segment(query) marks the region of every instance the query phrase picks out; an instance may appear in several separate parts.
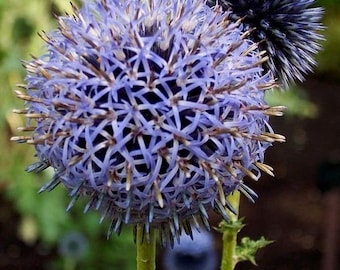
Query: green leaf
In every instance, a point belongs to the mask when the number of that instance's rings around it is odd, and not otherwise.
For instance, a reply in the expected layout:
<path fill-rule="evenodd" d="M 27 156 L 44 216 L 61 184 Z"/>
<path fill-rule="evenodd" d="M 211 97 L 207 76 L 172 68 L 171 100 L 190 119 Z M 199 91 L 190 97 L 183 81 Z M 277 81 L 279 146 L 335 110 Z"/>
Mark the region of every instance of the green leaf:
<path fill-rule="evenodd" d="M 239 246 L 237 246 L 236 250 L 236 254 L 237 262 L 245 261 L 249 261 L 254 265 L 256 265 L 255 255 L 259 249 L 264 247 L 268 245 L 274 241 L 271 241 L 266 239 L 262 236 L 260 239 L 256 240 L 252 240 L 248 237 L 241 238 L 241 242 Z"/>
<path fill-rule="evenodd" d="M 238 232 L 245 226 L 243 222 L 243 218 L 241 218 L 235 221 L 231 220 L 225 221 L 220 222 L 219 227 L 214 229 L 222 233 L 226 231 L 227 230 L 235 232 Z"/>

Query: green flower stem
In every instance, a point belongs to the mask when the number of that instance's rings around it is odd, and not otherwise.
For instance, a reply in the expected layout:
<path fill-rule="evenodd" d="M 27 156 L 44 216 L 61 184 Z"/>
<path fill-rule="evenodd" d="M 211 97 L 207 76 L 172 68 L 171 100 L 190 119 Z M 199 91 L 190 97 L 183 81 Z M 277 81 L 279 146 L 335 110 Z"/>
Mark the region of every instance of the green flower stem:
<path fill-rule="evenodd" d="M 149 237 L 148 242 L 145 235 L 143 231 L 144 230 L 142 225 L 138 224 L 137 227 L 136 246 L 137 244 L 137 270 L 154 270 L 155 268 L 156 246 L 156 240 L 155 233 L 154 229 L 150 229 Z"/>
<path fill-rule="evenodd" d="M 228 222 L 222 221 L 220 225 L 223 232 L 223 246 L 222 255 L 221 270 L 233 270 L 237 262 L 236 254 L 237 240 L 237 235 L 242 226 L 238 220 L 238 214 L 236 215 L 230 211 L 228 212 L 230 219 Z M 230 195 L 226 198 L 233 207 L 237 213 L 238 213 L 239 209 L 240 198 L 240 194 L 237 190 Z"/>

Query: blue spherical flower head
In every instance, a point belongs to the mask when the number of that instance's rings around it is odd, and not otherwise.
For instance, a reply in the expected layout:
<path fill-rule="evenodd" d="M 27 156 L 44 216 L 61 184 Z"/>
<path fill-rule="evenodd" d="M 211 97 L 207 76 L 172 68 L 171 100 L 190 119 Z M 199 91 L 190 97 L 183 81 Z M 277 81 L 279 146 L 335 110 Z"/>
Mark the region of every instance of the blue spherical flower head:
<path fill-rule="evenodd" d="M 273 80 L 270 74 L 263 74 L 261 66 L 265 60 L 253 42 L 248 40 L 238 24 L 229 24 L 228 13 L 223 13 L 219 7 L 211 9 L 201 1 L 194 0 L 182 1 L 135 1 L 96 0 L 83 2 L 83 9 L 74 8 L 74 15 L 69 17 L 59 17 L 59 29 L 43 37 L 47 45 L 47 53 L 25 64 L 27 75 L 26 93 L 17 92 L 18 97 L 27 101 L 25 110 L 17 111 L 25 114 L 28 119 L 27 124 L 22 130 L 34 132 L 31 136 L 15 136 L 14 140 L 35 145 L 38 162 L 28 167 L 28 171 L 41 171 L 50 166 L 55 170 L 54 178 L 40 190 L 51 190 L 62 182 L 73 198 L 68 208 L 81 196 L 89 199 L 85 210 L 96 209 L 113 222 L 108 233 L 114 231 L 119 233 L 123 224 L 142 224 L 147 235 L 151 227 L 158 228 L 164 242 L 180 236 L 182 230 L 191 235 L 191 223 L 197 226 L 201 221 L 208 228 L 208 211 L 213 208 L 226 220 L 228 204 L 225 196 L 238 189 L 250 198 L 256 195 L 242 182 L 245 175 L 258 180 L 260 169 L 271 174 L 271 167 L 263 163 L 265 150 L 275 141 L 284 141 L 283 137 L 274 133 L 268 123 L 268 115 L 281 115 L 281 107 L 269 108 L 263 99 L 265 90 L 273 87 Z"/>
<path fill-rule="evenodd" d="M 217 268 L 218 262 L 217 253 L 215 249 L 214 240 L 213 235 L 205 230 L 201 230 L 200 232 L 196 231 L 193 231 L 193 239 L 186 235 L 181 235 L 180 239 L 180 243 L 175 243 L 173 247 L 169 246 L 166 249 L 163 256 L 163 261 L 164 269 L 169 270 L 183 270 L 192 269 L 209 270 L 213 270 Z"/>
<path fill-rule="evenodd" d="M 259 49 L 266 51 L 269 58 L 268 62 L 264 65 L 266 69 L 271 70 L 278 79 L 280 84 L 286 87 L 291 83 L 297 80 L 302 82 L 306 74 L 312 70 L 316 63 L 313 56 L 320 50 L 320 41 L 324 37 L 317 32 L 324 29 L 321 23 L 323 13 L 323 9 L 318 7 L 312 7 L 316 0 L 222 0 L 218 2 L 222 5 L 223 9 L 232 11 L 230 17 L 233 22 L 241 19 L 246 31 L 251 31 L 249 38 L 256 42 L 259 42 Z M 212 0 L 208 0 L 209 5 L 213 5 L 217 1 Z"/>

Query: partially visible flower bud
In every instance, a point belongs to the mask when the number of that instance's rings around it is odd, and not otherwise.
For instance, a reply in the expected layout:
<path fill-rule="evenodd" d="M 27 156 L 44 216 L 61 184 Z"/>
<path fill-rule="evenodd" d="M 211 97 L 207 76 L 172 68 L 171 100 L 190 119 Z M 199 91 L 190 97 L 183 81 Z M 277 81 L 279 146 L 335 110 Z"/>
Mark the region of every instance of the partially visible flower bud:
<path fill-rule="evenodd" d="M 69 232 L 64 234 L 61 238 L 59 242 L 58 249 L 59 254 L 63 257 L 71 259 L 75 261 L 77 261 L 83 258 L 86 254 L 88 250 L 88 241 L 86 237 L 82 234 L 78 232 Z"/>
<path fill-rule="evenodd" d="M 164 270 L 184 270 L 193 269 L 208 270 L 215 270 L 217 266 L 218 260 L 215 248 L 214 241 L 212 234 L 206 231 L 199 232 L 195 231 L 192 239 L 187 235 L 182 235 L 180 238 L 180 243 L 175 243 L 173 247 L 168 247 L 165 252 L 163 258 Z"/>
<path fill-rule="evenodd" d="M 14 137 L 13 140 L 35 145 L 38 162 L 28 167 L 28 171 L 39 172 L 50 166 L 56 171 L 51 181 L 42 187 L 41 191 L 51 191 L 61 182 L 69 191 L 72 198 L 68 210 L 79 197 L 86 197 L 89 201 L 84 210 L 94 209 L 99 211 L 112 222 L 109 232 L 120 232 L 123 224 L 142 224 L 148 236 L 151 227 L 158 228 L 163 243 L 178 238 L 183 230 L 188 234 L 192 235 L 191 224 L 198 226 L 201 222 L 209 230 L 208 212 L 211 208 L 228 220 L 226 209 L 231 208 L 225 196 L 238 189 L 251 199 L 257 195 L 243 182 L 246 175 L 256 180 L 260 177 L 260 170 L 272 174 L 272 167 L 263 164 L 265 150 L 275 141 L 285 141 L 283 136 L 275 134 L 269 124 L 269 115 L 282 115 L 282 107 L 269 107 L 264 100 L 264 92 L 275 84 L 270 73 L 264 73 L 262 65 L 266 60 L 253 42 L 249 40 L 238 23 L 230 23 L 228 17 L 219 7 L 211 9 L 201 0 L 137 1 L 98 0 L 83 2 L 83 8 L 79 10 L 74 6 L 74 16 L 60 17 L 58 30 L 42 36 L 47 45 L 47 53 L 24 64 L 28 74 L 24 92 L 17 91 L 17 96 L 26 102 L 25 110 L 16 110 L 28 118 L 26 127 L 19 128 L 31 135 Z"/>
<path fill-rule="evenodd" d="M 324 38 L 318 32 L 324 28 L 321 23 L 323 13 L 323 9 L 318 7 L 312 7 L 316 0 L 221 0 L 217 2 L 226 10 L 231 11 L 230 16 L 233 22 L 241 19 L 244 26 L 244 31 L 250 31 L 249 38 L 258 43 L 260 50 L 265 50 L 269 57 L 269 61 L 263 65 L 273 72 L 275 77 L 279 78 L 279 83 L 286 87 L 290 83 L 297 81 L 303 81 L 305 75 L 312 70 L 316 63 L 313 56 L 320 50 L 320 41 Z M 217 1 L 213 0 L 208 0 L 208 4 L 212 6 Z"/>

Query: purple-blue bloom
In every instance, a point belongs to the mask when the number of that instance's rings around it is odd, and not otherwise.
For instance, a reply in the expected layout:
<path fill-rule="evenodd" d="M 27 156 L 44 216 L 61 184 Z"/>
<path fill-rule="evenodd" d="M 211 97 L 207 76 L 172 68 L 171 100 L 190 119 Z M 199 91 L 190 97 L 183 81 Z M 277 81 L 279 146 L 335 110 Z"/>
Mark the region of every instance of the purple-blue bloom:
<path fill-rule="evenodd" d="M 174 247 L 168 246 L 166 249 L 163 256 L 163 263 L 164 269 L 169 270 L 183 270 L 192 269 L 209 270 L 213 270 L 217 268 L 218 262 L 217 253 L 215 247 L 213 235 L 209 232 L 202 230 L 201 232 L 193 231 L 193 240 L 187 235 L 181 235 L 180 239 L 180 243 L 174 243 Z"/>
<path fill-rule="evenodd" d="M 316 7 L 312 7 L 316 0 L 220 0 L 218 1 L 224 10 L 229 10 L 231 20 L 236 21 L 241 19 L 244 26 L 244 31 L 251 31 L 249 38 L 255 42 L 259 42 L 259 49 L 267 52 L 269 59 L 264 65 L 265 68 L 272 71 L 274 76 L 278 78 L 280 84 L 286 87 L 288 84 L 297 80 L 303 81 L 305 75 L 312 70 L 316 63 L 314 56 L 321 48 L 319 43 L 324 37 L 318 32 L 324 29 L 321 23 L 321 20 L 324 12 L 322 8 Z M 216 0 L 208 0 L 208 4 L 214 5 Z"/>
<path fill-rule="evenodd" d="M 74 231 L 70 232 L 68 232 L 64 234 L 61 238 L 59 242 L 58 248 L 58 252 L 62 257 L 71 259 L 75 261 L 77 261 L 85 257 L 89 247 L 88 240 L 84 235 L 78 232 Z"/>
<path fill-rule="evenodd" d="M 257 195 L 243 182 L 245 175 L 257 180 L 260 176 L 260 169 L 272 175 L 272 168 L 263 163 L 265 150 L 275 141 L 284 141 L 284 137 L 274 133 L 268 122 L 270 115 L 282 115 L 282 107 L 269 107 L 264 100 L 264 92 L 275 85 L 270 72 L 264 73 L 262 65 L 267 59 L 247 37 L 239 23 L 229 23 L 229 14 L 217 6 L 210 8 L 201 0 L 139 1 L 97 0 L 83 2 L 83 6 L 79 11 L 75 6 L 73 16 L 59 17 L 59 28 L 53 32 L 42 35 L 47 47 L 45 54 L 24 64 L 27 71 L 25 93 L 17 91 L 17 96 L 26 101 L 26 109 L 16 111 L 26 115 L 28 124 L 20 130 L 32 132 L 30 136 L 19 136 L 12 139 L 21 142 L 35 145 L 38 162 L 28 167 L 28 171 L 39 172 L 50 166 L 56 171 L 51 181 L 42 187 L 41 191 L 51 191 L 61 182 L 69 191 L 72 198 L 68 210 L 80 196 L 89 199 L 84 211 L 94 209 L 99 211 L 112 222 L 109 232 L 119 233 L 123 224 L 142 224 L 147 235 L 151 227 L 158 228 L 163 243 L 178 238 L 183 230 L 192 236 L 191 225 L 198 226 L 201 222 L 209 229 L 208 211 L 212 209 L 228 220 L 226 209 L 230 208 L 226 196 L 237 189 L 251 199 Z"/>

